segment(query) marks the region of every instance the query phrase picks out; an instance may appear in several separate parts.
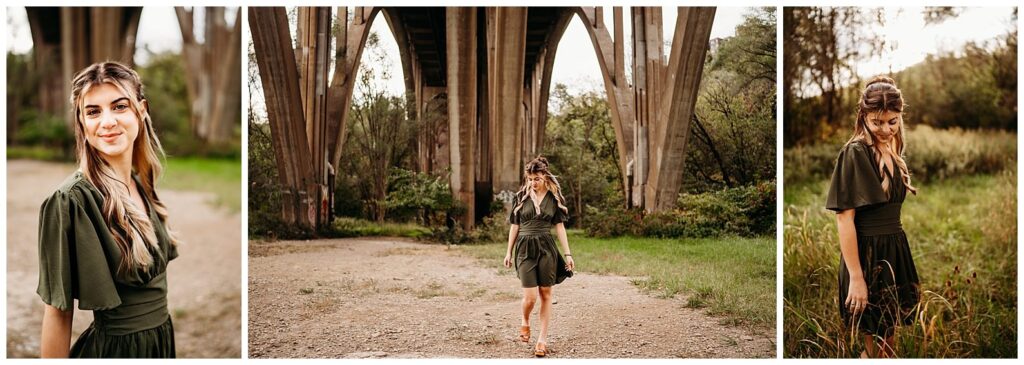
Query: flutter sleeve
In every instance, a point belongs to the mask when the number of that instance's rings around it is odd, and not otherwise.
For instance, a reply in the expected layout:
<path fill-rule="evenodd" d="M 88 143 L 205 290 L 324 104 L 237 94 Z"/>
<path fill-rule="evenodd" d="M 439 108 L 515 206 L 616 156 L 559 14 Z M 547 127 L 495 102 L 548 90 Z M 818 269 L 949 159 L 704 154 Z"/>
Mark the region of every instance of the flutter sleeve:
<path fill-rule="evenodd" d="M 853 142 L 848 144 L 840 151 L 832 177 L 825 208 L 835 212 L 888 202 L 888 197 L 882 187 L 875 162 L 867 146 L 858 142 Z"/>
<path fill-rule="evenodd" d="M 552 215 L 551 222 L 553 225 L 557 225 L 557 224 L 566 222 L 569 218 L 568 213 L 556 204 L 554 206 L 554 211 Z"/>
<path fill-rule="evenodd" d="M 75 298 L 79 301 L 78 308 L 84 310 L 97 310 L 113 308 L 121 304 L 108 261 L 89 213 L 76 197 L 73 191 L 57 191 L 44 202 L 40 210 L 39 223 L 39 277 L 37 293 L 45 303 L 62 310 L 72 310 Z"/>
<path fill-rule="evenodd" d="M 512 203 L 509 213 L 508 220 L 509 224 L 514 225 L 520 225 L 520 217 L 518 213 L 515 209 L 517 205 L 521 203 L 520 199 L 521 195 L 517 194 L 515 199 Z"/>

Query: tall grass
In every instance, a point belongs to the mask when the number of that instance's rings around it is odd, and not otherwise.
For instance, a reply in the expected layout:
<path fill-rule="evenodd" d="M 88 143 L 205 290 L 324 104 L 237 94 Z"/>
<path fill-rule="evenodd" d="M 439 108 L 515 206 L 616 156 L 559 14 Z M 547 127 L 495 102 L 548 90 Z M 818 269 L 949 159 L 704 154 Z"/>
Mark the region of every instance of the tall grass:
<path fill-rule="evenodd" d="M 905 357 L 1016 357 L 1017 279 L 1016 171 L 1012 164 L 1006 164 L 1007 169 L 993 174 L 961 176 L 919 184 L 919 195 L 909 196 L 904 204 L 902 219 L 922 284 L 922 296 L 913 324 L 897 330 L 897 356 Z M 828 182 L 825 178 L 810 182 L 786 183 L 784 202 L 784 353 L 786 357 L 856 357 L 864 348 L 858 334 L 844 330 L 838 310 L 838 279 L 839 247 L 835 224 L 835 215 L 823 208 Z M 990 147 L 969 147 L 959 151 L 984 151 Z M 794 164 L 787 160 L 786 169 Z M 989 141 L 998 145 L 1004 141 Z"/>
<path fill-rule="evenodd" d="M 723 323 L 748 326 L 755 329 L 774 331 L 776 318 L 775 305 L 775 240 L 769 237 L 751 238 L 736 237 L 667 239 L 638 237 L 594 238 L 585 236 L 581 231 L 569 230 L 569 241 L 578 270 L 582 272 L 620 275 L 634 277 L 633 284 L 658 297 L 672 297 L 680 295 L 686 298 L 685 306 L 706 309 L 709 313 L 720 317 Z M 460 248 L 499 268 L 506 249 L 505 242 L 485 245 L 464 246 Z"/>

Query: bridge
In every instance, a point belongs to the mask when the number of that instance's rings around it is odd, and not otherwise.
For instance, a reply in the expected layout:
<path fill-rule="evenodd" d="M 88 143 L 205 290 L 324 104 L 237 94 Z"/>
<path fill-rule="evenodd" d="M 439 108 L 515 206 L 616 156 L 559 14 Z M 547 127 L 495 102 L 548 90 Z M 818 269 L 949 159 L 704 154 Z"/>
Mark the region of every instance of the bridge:
<path fill-rule="evenodd" d="M 616 137 L 620 173 L 628 206 L 651 212 L 673 208 L 681 187 L 688 135 L 715 12 L 714 8 L 679 7 L 671 47 L 664 49 L 661 7 L 631 7 L 631 76 L 626 78 L 623 8 L 612 7 L 612 30 L 606 25 L 603 7 L 359 7 L 353 8 L 305 7 L 298 10 L 296 47 L 292 47 L 286 9 L 249 7 L 249 22 L 264 93 L 282 191 L 282 215 L 287 222 L 313 229 L 329 223 L 333 176 L 340 159 L 359 61 L 373 22 L 384 17 L 398 45 L 407 93 L 414 101 L 410 117 L 420 119 L 433 108 L 443 108 L 448 122 L 420 135 L 417 142 L 418 168 L 422 171 L 451 170 L 450 184 L 454 196 L 468 208 L 461 221 L 469 229 L 481 218 L 495 195 L 520 188 L 524 163 L 542 152 L 553 63 L 559 42 L 572 17 L 579 17 L 588 32 L 599 64 Z M 332 29 L 332 11 L 345 22 Z"/>

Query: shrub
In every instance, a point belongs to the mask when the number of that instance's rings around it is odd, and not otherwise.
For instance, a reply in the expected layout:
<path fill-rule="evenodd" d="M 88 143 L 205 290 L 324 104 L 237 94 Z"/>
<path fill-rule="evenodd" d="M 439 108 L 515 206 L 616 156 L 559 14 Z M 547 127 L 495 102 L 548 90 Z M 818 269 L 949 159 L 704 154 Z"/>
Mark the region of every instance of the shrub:
<path fill-rule="evenodd" d="M 613 208 L 599 209 L 589 205 L 585 208 L 588 219 L 584 221 L 583 228 L 588 235 L 594 237 L 613 237 L 631 235 L 640 235 L 639 224 L 640 223 L 639 212 L 620 208 Z"/>
<path fill-rule="evenodd" d="M 695 194 L 681 194 L 676 209 L 670 211 L 651 213 L 639 218 L 638 212 L 615 209 L 599 210 L 589 206 L 588 214 L 596 218 L 586 223 L 584 227 L 588 235 L 596 237 L 610 237 L 630 235 L 637 236 L 669 238 L 686 237 L 714 237 L 726 235 L 752 236 L 773 234 L 775 229 L 775 213 L 776 191 L 774 182 L 764 182 L 757 185 L 725 189 L 717 191 Z"/>

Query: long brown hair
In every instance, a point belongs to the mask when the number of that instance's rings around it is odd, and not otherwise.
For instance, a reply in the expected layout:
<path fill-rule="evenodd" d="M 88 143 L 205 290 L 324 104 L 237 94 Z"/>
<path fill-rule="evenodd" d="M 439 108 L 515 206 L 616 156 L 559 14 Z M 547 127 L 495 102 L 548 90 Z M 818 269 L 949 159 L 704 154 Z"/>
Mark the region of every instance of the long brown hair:
<path fill-rule="evenodd" d="M 564 213 L 568 213 L 568 209 L 565 205 L 565 200 L 561 192 L 561 188 L 556 176 L 550 172 L 548 161 L 544 156 L 540 156 L 530 161 L 525 167 L 525 175 L 536 174 L 544 175 L 545 181 L 545 185 L 548 190 L 552 192 L 556 200 L 557 205 Z M 519 200 L 514 203 L 513 214 L 517 214 L 519 210 L 530 196 L 529 193 L 530 185 L 528 181 L 524 181 L 524 183 L 518 194 Z"/>
<path fill-rule="evenodd" d="M 70 99 L 75 116 L 76 155 L 85 178 L 97 188 L 104 198 L 102 212 L 116 244 L 122 253 L 118 268 L 118 273 L 137 268 L 145 270 L 153 263 L 153 257 L 149 249 L 159 247 L 154 227 L 144 208 L 131 203 L 127 183 L 117 179 L 111 166 L 87 140 L 84 124 L 84 98 L 92 87 L 104 84 L 112 85 L 127 96 L 131 107 L 141 124 L 133 145 L 132 166 L 141 183 L 140 190 L 151 204 L 160 220 L 166 222 L 167 210 L 155 191 L 156 183 L 162 171 L 161 159 L 165 154 L 155 133 L 148 110 L 144 106 L 145 99 L 141 78 L 134 70 L 122 64 L 114 62 L 100 62 L 91 65 L 80 71 L 73 79 Z M 171 236 L 171 245 L 177 244 Z"/>
<path fill-rule="evenodd" d="M 904 158 L 906 145 L 904 133 L 903 112 L 905 105 L 901 90 L 897 88 L 895 80 L 885 76 L 876 76 L 867 83 L 861 95 L 858 105 L 857 118 L 854 133 L 847 144 L 857 141 L 861 141 L 874 149 L 879 168 L 879 172 L 883 177 L 882 186 L 884 191 L 888 192 L 889 184 L 888 178 L 882 170 L 884 165 L 882 161 L 883 155 L 882 151 L 876 144 L 873 136 L 868 128 L 866 119 L 869 113 L 877 113 L 889 111 L 899 113 L 898 124 L 898 133 L 895 134 L 892 142 L 888 144 L 889 154 L 893 156 L 901 178 L 907 190 L 915 194 L 917 190 L 911 183 L 911 176 Z"/>

